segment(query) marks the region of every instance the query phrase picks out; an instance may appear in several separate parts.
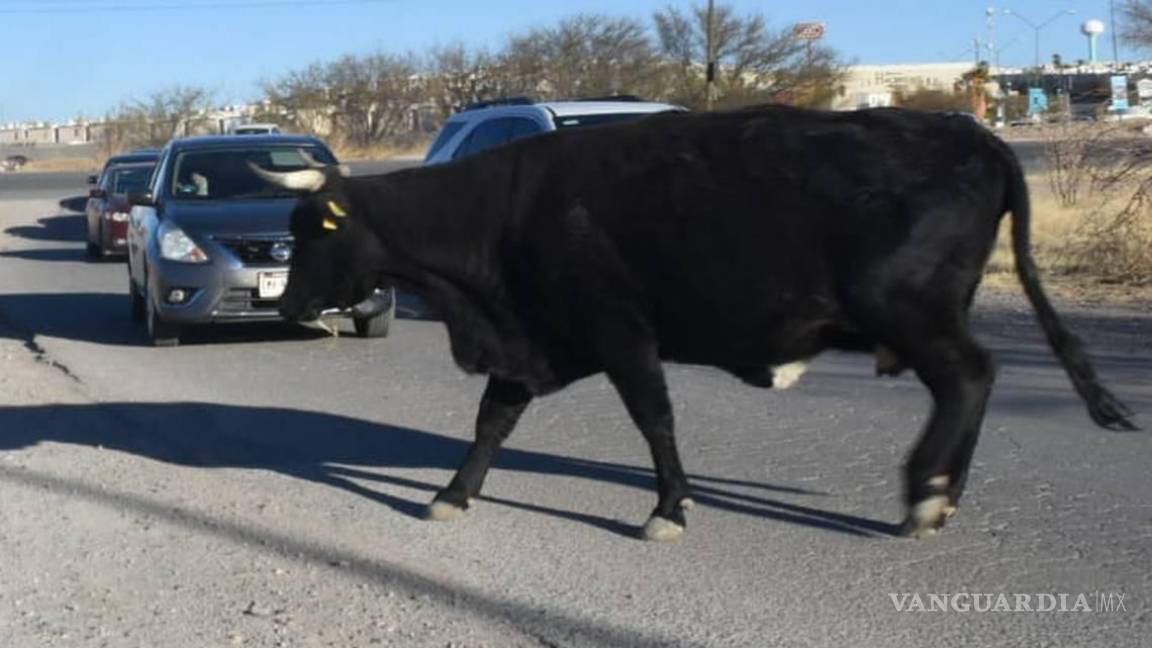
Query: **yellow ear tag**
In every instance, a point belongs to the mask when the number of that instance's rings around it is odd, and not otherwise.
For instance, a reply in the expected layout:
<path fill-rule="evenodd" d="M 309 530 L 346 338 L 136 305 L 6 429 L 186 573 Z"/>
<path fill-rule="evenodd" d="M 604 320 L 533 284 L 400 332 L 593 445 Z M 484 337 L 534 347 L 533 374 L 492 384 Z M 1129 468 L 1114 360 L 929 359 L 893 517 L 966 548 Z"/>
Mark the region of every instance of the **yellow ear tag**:
<path fill-rule="evenodd" d="M 347 213 L 334 201 L 328 201 L 327 205 L 334 216 L 341 217 L 347 217 Z"/>
<path fill-rule="evenodd" d="M 323 220 L 322 225 L 325 230 L 336 230 L 339 228 L 336 222 L 335 222 L 327 218 Z"/>

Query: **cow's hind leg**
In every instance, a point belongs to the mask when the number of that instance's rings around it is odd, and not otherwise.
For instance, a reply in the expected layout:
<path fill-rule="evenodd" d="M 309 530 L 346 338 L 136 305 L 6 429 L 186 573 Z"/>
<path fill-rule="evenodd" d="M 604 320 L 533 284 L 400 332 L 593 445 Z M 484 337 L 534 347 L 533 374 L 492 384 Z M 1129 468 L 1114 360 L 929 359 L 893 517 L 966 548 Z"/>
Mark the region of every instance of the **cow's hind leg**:
<path fill-rule="evenodd" d="M 945 510 L 945 517 L 950 518 L 957 510 L 967 483 L 970 467 L 980 432 L 980 426 L 979 422 L 976 426 L 966 432 L 960 447 L 953 456 L 949 473 L 951 477 L 948 489 L 949 502 Z M 979 416 L 977 421 L 983 421 L 983 409 Z"/>
<path fill-rule="evenodd" d="M 458 517 L 469 505 L 471 499 L 478 495 L 495 454 L 513 429 L 532 397 L 529 391 L 521 384 L 490 376 L 480 404 L 476 425 L 475 438 L 462 465 L 448 486 L 437 494 L 427 509 L 426 518 L 445 522 Z"/>
<path fill-rule="evenodd" d="M 643 530 L 645 539 L 656 541 L 672 541 L 682 536 L 686 525 L 684 511 L 693 505 L 688 484 L 675 444 L 673 415 L 663 371 L 654 342 L 646 339 L 634 345 L 625 345 L 608 360 L 607 373 L 620 395 L 633 420 L 639 428 L 648 443 L 656 471 L 658 503 Z"/>
<path fill-rule="evenodd" d="M 911 358 L 913 367 L 932 394 L 934 405 L 930 419 L 905 468 L 908 513 L 901 530 L 903 535 L 919 538 L 933 535 L 954 511 L 967 477 L 967 471 L 978 436 L 994 375 L 993 363 L 988 355 L 969 335 L 965 329 L 951 334 L 924 337 L 921 333 L 918 344 L 906 345 L 901 356 Z"/>

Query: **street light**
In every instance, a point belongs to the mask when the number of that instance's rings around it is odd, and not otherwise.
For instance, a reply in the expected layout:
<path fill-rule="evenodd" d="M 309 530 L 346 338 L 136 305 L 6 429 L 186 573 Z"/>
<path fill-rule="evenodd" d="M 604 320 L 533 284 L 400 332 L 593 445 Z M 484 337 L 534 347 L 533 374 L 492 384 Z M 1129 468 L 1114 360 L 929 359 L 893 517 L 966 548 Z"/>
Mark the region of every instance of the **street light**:
<path fill-rule="evenodd" d="M 1010 9 L 1005 9 L 1003 13 L 1016 17 L 1034 30 L 1035 34 L 1035 62 L 1036 74 L 1039 75 L 1040 65 L 1040 33 L 1042 29 L 1060 18 L 1069 15 L 1074 15 L 1077 11 L 1070 9 L 1066 9 L 1055 14 L 1045 21 L 1038 24 L 1034 22 L 1017 12 Z"/>

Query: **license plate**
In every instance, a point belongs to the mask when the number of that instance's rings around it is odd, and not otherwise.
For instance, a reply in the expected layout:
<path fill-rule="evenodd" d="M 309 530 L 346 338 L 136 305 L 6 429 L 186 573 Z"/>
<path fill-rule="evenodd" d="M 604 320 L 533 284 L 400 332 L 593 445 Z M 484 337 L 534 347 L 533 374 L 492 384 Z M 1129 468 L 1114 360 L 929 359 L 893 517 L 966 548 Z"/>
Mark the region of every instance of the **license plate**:
<path fill-rule="evenodd" d="M 287 284 L 288 278 L 288 272 L 262 272 L 258 274 L 258 296 L 262 299 L 276 299 L 281 297 Z"/>

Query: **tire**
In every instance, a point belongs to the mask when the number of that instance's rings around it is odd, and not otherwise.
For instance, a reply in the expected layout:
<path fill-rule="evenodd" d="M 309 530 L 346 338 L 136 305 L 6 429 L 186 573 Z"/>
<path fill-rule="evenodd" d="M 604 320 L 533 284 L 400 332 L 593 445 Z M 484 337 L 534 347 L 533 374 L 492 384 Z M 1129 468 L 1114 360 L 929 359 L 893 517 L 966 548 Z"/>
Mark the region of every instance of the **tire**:
<path fill-rule="evenodd" d="M 130 298 L 130 316 L 132 321 L 140 323 L 145 321 L 147 309 L 144 298 L 135 287 L 129 276 L 128 286 L 128 290 Z"/>
<path fill-rule="evenodd" d="M 153 300 L 149 297 L 144 297 L 146 311 L 145 315 L 147 334 L 152 346 L 159 347 L 174 347 L 178 345 L 180 330 L 179 326 L 163 320 L 157 312 Z"/>
<path fill-rule="evenodd" d="M 97 225 L 96 242 L 88 241 L 86 248 L 87 257 L 91 260 L 96 261 L 103 261 L 106 256 L 103 246 L 103 233 L 102 226 Z"/>
<path fill-rule="evenodd" d="M 354 318 L 353 322 L 355 330 L 358 336 L 362 338 L 381 338 L 385 337 L 389 334 L 391 325 L 395 315 L 396 307 L 395 289 L 391 289 L 391 302 L 388 309 L 375 316 L 367 318 Z"/>

